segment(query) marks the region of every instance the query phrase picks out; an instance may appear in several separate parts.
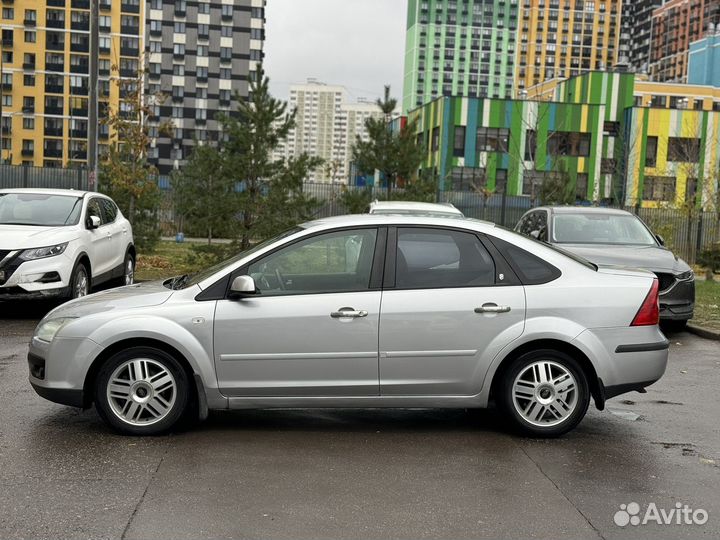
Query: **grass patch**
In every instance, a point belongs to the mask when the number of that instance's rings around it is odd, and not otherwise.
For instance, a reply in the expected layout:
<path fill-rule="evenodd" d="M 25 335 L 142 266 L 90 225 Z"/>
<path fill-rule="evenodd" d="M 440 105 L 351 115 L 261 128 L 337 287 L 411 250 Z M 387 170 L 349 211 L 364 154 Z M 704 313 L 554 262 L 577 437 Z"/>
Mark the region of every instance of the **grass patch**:
<path fill-rule="evenodd" d="M 160 241 L 152 254 L 140 254 L 138 257 L 135 276 L 137 281 L 148 281 L 162 279 L 179 275 L 193 273 L 203 269 L 198 267 L 198 265 L 191 262 L 192 243 L 187 242 L 183 243 L 179 243 L 167 241 Z"/>
<path fill-rule="evenodd" d="M 720 282 L 712 281 L 698 281 L 695 282 L 696 286 L 696 301 L 694 315 L 691 324 L 714 330 L 720 331 Z"/>

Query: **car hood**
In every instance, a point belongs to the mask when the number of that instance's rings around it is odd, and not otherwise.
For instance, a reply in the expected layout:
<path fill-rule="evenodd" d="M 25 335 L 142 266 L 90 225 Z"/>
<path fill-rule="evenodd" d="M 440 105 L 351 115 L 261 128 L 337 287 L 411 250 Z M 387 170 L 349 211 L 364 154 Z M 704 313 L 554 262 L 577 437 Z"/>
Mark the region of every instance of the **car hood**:
<path fill-rule="evenodd" d="M 78 237 L 77 230 L 73 227 L 49 227 L 18 225 L 4 225 L 0 224 L 0 250 L 12 250 L 38 248 L 71 241 Z"/>
<path fill-rule="evenodd" d="M 689 267 L 666 248 L 655 246 L 621 245 L 603 244 L 594 245 L 580 244 L 563 244 L 559 246 L 600 266 L 619 266 L 646 269 L 656 272 L 668 272 L 687 271 Z"/>
<path fill-rule="evenodd" d="M 85 297 L 68 302 L 56 308 L 46 315 L 45 320 L 60 317 L 80 317 L 102 312 L 149 307 L 163 304 L 172 296 L 173 291 L 163 286 L 162 281 L 153 281 L 104 291 L 89 295 Z"/>

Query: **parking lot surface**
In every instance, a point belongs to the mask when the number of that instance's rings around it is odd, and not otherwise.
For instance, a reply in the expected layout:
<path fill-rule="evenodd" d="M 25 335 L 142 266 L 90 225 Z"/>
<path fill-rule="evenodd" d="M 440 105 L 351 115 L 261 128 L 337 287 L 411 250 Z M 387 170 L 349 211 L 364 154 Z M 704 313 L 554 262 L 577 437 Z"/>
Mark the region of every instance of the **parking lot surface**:
<path fill-rule="evenodd" d="M 665 377 L 645 394 L 632 393 L 610 401 L 604 413 L 592 409 L 577 430 L 558 440 L 521 439 L 508 432 L 496 411 L 336 410 L 239 411 L 212 413 L 209 420 L 192 430 L 161 437 L 142 439 L 113 435 L 92 410 L 81 411 L 49 403 L 36 396 L 27 382 L 26 345 L 46 305 L 0 304 L 0 538 L 548 538 L 720 538 L 720 402 L 717 391 L 720 380 L 720 344 L 683 333 L 671 335 L 671 360 Z M 708 512 L 705 525 L 615 524 L 614 515 L 632 501 L 641 505 L 640 518 L 651 503 L 668 512 L 678 503 Z"/>

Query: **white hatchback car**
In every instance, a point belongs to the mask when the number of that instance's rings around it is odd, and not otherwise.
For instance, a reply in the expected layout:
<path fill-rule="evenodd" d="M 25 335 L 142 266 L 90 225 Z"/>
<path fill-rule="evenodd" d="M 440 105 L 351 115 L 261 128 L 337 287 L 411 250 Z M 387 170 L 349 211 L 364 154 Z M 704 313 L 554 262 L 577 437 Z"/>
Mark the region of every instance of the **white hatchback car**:
<path fill-rule="evenodd" d="M 136 254 L 131 225 L 111 199 L 101 194 L 73 190 L 9 189 L 0 191 L 0 300 L 18 299 L 75 298 L 87 295 L 95 285 L 114 280 L 120 285 L 133 284 Z"/>

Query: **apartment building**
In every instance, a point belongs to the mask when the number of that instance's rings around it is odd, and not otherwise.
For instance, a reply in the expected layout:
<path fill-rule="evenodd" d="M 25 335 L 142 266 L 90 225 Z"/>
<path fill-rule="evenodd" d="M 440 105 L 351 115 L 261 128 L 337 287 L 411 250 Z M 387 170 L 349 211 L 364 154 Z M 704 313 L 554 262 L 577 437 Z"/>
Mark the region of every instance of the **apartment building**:
<path fill-rule="evenodd" d="M 90 0 L 41 0 L 30 2 L 14 2 L 6 0 L 1 3 L 2 51 L 0 69 L 0 135 L 0 162 L 49 167 L 86 166 L 88 149 L 90 14 Z M 116 78 L 136 79 L 141 65 L 141 55 L 144 48 L 144 6 L 141 0 L 99 0 L 99 103 L 100 119 L 107 115 L 107 109 L 119 110 L 123 103 L 118 86 L 111 81 Z M 109 133 L 107 125 L 101 125 L 98 132 L 100 145 L 107 144 Z"/>
<path fill-rule="evenodd" d="M 146 53 L 147 59 L 146 87 L 150 95 L 161 95 L 165 98 L 155 102 L 149 128 L 152 141 L 149 160 L 156 165 L 162 178 L 181 166 L 196 145 L 217 139 L 220 128 L 215 115 L 232 111 L 234 96 L 247 97 L 250 79 L 257 75 L 257 67 L 262 60 L 265 35 L 265 0 L 148 0 Z M 170 123 L 170 132 L 162 127 Z"/>

